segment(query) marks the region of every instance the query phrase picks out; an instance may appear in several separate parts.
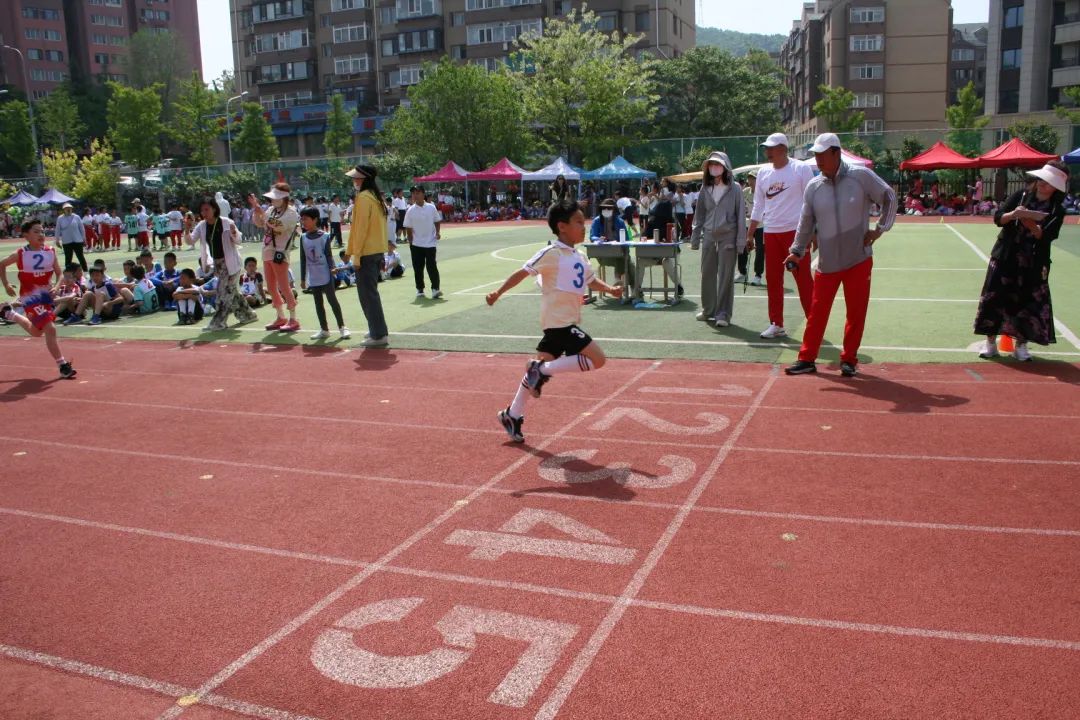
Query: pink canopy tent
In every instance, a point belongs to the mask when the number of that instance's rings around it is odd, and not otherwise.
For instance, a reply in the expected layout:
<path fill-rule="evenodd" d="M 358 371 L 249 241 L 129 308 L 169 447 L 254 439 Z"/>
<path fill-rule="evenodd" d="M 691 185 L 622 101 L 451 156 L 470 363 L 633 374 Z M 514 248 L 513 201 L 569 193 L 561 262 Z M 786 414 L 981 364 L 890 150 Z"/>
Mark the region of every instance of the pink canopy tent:
<path fill-rule="evenodd" d="M 968 158 L 953 150 L 939 140 L 932 147 L 920 154 L 901 163 L 900 167 L 901 171 L 912 171 L 917 172 L 944 169 L 974 169 L 978 167 L 977 160 Z"/>
<path fill-rule="evenodd" d="M 469 173 L 466 179 L 470 181 L 504 181 L 515 180 L 520 181 L 523 174 L 527 171 L 513 163 L 504 157 L 494 165 L 487 169 L 479 172 Z"/>
<path fill-rule="evenodd" d="M 1058 155 L 1053 155 L 1040 152 L 1031 147 L 1018 138 L 1013 138 L 997 148 L 988 152 L 976 159 L 979 169 L 994 168 L 1029 167 L 1040 167 L 1050 161 L 1059 159 Z"/>
<path fill-rule="evenodd" d="M 873 168 L 874 164 L 871 160 L 862 157 L 850 152 L 845 149 L 841 149 L 841 154 L 844 161 L 850 165 L 856 165 L 869 168 Z"/>
<path fill-rule="evenodd" d="M 451 161 L 434 173 L 424 176 L 418 176 L 414 177 L 414 182 L 429 182 L 433 183 L 454 182 L 462 182 L 466 180 L 469 172 L 456 163 Z"/>

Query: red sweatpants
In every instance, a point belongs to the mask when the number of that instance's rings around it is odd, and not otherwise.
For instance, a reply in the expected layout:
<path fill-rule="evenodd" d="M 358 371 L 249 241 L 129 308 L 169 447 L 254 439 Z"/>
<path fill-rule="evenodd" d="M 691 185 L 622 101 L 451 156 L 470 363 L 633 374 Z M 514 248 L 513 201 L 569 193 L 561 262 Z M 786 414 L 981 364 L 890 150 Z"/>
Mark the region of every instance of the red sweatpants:
<path fill-rule="evenodd" d="M 843 285 L 845 295 L 846 315 L 841 361 L 857 365 L 857 354 L 863 335 L 870 294 L 873 259 L 869 259 L 843 271 L 832 273 L 816 273 L 812 307 L 804 333 L 802 345 L 798 356 L 800 360 L 811 362 L 816 360 L 829 318 L 837 290 Z"/>
<path fill-rule="evenodd" d="M 770 233 L 766 231 L 763 236 L 765 245 L 765 264 L 769 321 L 779 327 L 784 327 L 784 292 L 785 272 L 784 261 L 790 254 L 790 247 L 795 238 L 795 231 L 780 233 Z M 806 251 L 794 276 L 805 317 L 809 318 L 814 288 L 814 278 L 811 269 L 811 253 Z"/>

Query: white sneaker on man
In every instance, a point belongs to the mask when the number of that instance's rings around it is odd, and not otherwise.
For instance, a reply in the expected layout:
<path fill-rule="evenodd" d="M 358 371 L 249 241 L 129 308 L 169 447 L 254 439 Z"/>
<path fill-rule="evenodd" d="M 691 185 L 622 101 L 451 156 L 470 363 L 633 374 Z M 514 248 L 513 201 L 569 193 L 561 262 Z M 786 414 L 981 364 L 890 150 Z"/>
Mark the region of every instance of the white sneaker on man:
<path fill-rule="evenodd" d="M 381 338 L 365 338 L 360 344 L 361 347 L 370 348 L 385 347 L 389 345 L 389 339 L 387 335 Z"/>
<path fill-rule="evenodd" d="M 762 286 L 762 277 L 759 275 L 755 275 L 753 279 L 750 282 L 751 285 L 756 286 Z"/>
<path fill-rule="evenodd" d="M 433 290 L 432 293 L 432 299 L 438 299 L 442 297 L 443 293 L 439 290 Z"/>
<path fill-rule="evenodd" d="M 416 293 L 416 297 L 418 298 L 425 297 L 425 292 L 422 290 L 418 290 Z"/>
<path fill-rule="evenodd" d="M 343 339 L 347 339 L 351 337 L 351 333 L 349 329 L 345 327 L 339 328 L 340 337 Z"/>
<path fill-rule="evenodd" d="M 771 324 L 768 328 L 760 334 L 760 337 L 764 339 L 772 339 L 786 336 L 787 334 L 784 328 L 775 324 Z"/>
<path fill-rule="evenodd" d="M 310 337 L 311 340 L 322 340 L 330 337 L 330 333 L 326 330 L 320 330 L 312 335 Z"/>
<path fill-rule="evenodd" d="M 1014 353 L 1013 353 L 1016 360 L 1023 362 L 1029 362 L 1033 359 L 1028 349 L 1026 342 L 1020 343 L 1019 342 L 1015 344 Z"/>
<path fill-rule="evenodd" d="M 737 273 L 734 278 L 734 283 L 738 284 L 746 281 L 747 277 L 745 274 Z"/>
<path fill-rule="evenodd" d="M 979 352 L 979 357 L 985 359 L 989 359 L 1000 356 L 996 342 L 996 339 L 992 338 L 987 338 L 984 342 L 983 349 Z"/>

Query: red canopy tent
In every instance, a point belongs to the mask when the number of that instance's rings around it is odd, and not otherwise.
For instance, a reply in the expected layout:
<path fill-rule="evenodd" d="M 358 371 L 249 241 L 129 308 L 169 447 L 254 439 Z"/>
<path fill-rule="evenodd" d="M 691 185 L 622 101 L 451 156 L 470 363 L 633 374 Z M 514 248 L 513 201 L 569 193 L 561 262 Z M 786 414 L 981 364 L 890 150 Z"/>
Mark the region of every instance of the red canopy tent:
<path fill-rule="evenodd" d="M 855 154 L 845 149 L 841 149 L 841 154 L 844 161 L 851 165 L 857 165 L 873 169 L 874 165 L 873 161 Z"/>
<path fill-rule="evenodd" d="M 459 165 L 451 161 L 434 173 L 424 176 L 418 176 L 414 177 L 414 182 L 429 182 L 433 183 L 452 182 L 462 182 L 466 180 L 469 173 Z"/>
<path fill-rule="evenodd" d="M 921 172 L 942 169 L 975 169 L 979 167 L 976 159 L 967 158 L 951 149 L 939 140 L 929 149 L 917 156 L 901 163 L 900 168 L 903 171 Z"/>
<path fill-rule="evenodd" d="M 1049 161 L 1060 159 L 1057 155 L 1046 154 L 1035 150 L 1018 138 L 1013 139 L 977 158 L 979 168 L 1041 167 Z"/>
<path fill-rule="evenodd" d="M 496 164 L 485 170 L 468 174 L 466 179 L 470 181 L 502 181 L 515 180 L 520 181 L 523 173 L 528 172 L 513 163 L 504 157 Z"/>

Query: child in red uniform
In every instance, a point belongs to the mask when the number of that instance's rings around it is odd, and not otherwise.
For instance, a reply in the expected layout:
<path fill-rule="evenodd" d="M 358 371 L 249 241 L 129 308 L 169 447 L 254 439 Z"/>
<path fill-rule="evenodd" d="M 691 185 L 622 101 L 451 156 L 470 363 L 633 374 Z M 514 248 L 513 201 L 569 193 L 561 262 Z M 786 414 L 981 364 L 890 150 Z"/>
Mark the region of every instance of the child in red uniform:
<path fill-rule="evenodd" d="M 59 284 L 62 274 L 55 250 L 44 242 L 44 234 L 40 221 L 32 220 L 21 225 L 21 235 L 28 243 L 0 262 L 0 280 L 9 296 L 15 297 L 15 291 L 7 277 L 7 267 L 14 265 L 18 267 L 19 293 L 20 301 L 25 313 L 25 317 L 14 312 L 10 304 L 0 305 L 0 318 L 18 324 L 33 337 L 44 336 L 48 350 L 58 364 L 60 375 L 65 378 L 75 378 L 76 371 L 61 353 L 56 335 L 52 288 L 53 276 Z"/>

